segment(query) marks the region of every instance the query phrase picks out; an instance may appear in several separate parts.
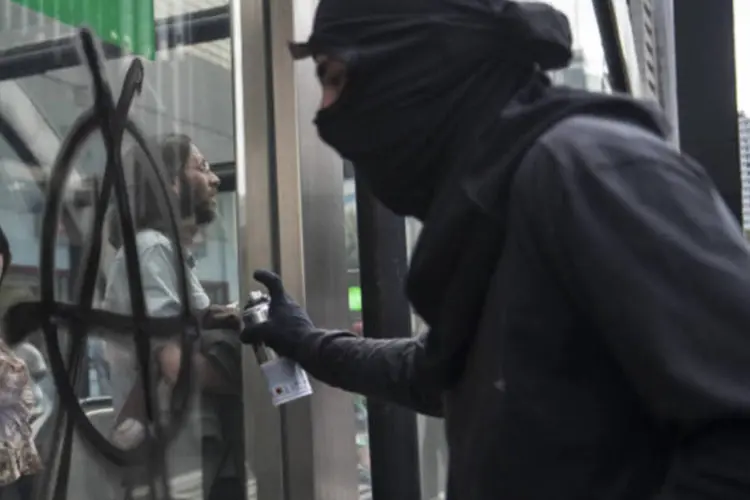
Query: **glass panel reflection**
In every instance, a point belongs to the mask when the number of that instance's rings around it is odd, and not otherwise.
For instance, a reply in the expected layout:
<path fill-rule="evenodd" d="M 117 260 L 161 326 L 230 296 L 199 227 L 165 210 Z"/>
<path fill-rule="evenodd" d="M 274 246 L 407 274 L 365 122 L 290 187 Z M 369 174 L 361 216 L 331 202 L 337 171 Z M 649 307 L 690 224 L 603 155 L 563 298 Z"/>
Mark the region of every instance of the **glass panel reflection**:
<path fill-rule="evenodd" d="M 176 169 L 169 181 L 180 207 L 182 233 L 180 242 L 171 239 L 153 219 L 137 227 L 142 276 L 147 287 L 147 304 L 150 315 L 172 315 L 179 311 L 179 296 L 175 292 L 174 245 L 181 245 L 187 253 L 193 305 L 202 314 L 210 306 L 224 306 L 239 301 L 236 204 L 234 192 L 219 192 L 221 182 L 212 174 L 212 164 L 232 169 L 234 158 L 231 50 L 226 0 L 154 0 L 154 19 L 178 19 L 181 29 L 171 32 L 157 31 L 155 61 L 145 61 L 144 91 L 134 102 L 130 116 L 146 136 L 162 146 L 170 135 L 172 153 L 165 152 L 163 160 Z M 14 303 L 39 299 L 39 249 L 45 182 L 50 166 L 74 120 L 92 104 L 89 72 L 79 65 L 46 67 L 39 59 L 29 58 L 24 78 L 0 77 L 0 222 L 9 239 L 14 259 L 0 291 L 0 314 Z M 240 371 L 236 330 L 229 326 L 231 322 L 207 323 L 195 359 L 197 378 L 192 396 L 194 401 L 185 425 L 166 456 L 172 498 L 229 500 L 255 497 L 252 478 L 246 478 L 241 384 L 230 377 Z M 107 437 L 117 436 L 128 417 L 139 423 L 141 416 L 130 403 L 141 399 L 132 340 L 116 341 L 92 333 L 76 389 L 83 406 L 96 428 Z M 67 217 L 60 223 L 56 254 L 55 294 L 58 301 L 73 301 L 82 253 L 90 234 L 93 211 L 91 204 L 104 172 L 106 157 L 101 137 L 95 134 L 77 153 L 73 174 L 64 194 Z M 74 443 L 68 498 L 106 500 L 123 499 L 128 492 L 135 498 L 148 498 L 144 471 L 107 467 L 101 458 L 78 441 Z M 0 52 L 0 64 L 42 41 L 72 36 L 75 28 L 6 0 L 0 0 Z M 129 294 L 122 253 L 112 232 L 104 232 L 105 249 L 97 284 L 95 307 L 129 313 Z M 53 421 L 48 416 L 57 399 L 44 362 L 40 367 L 38 401 L 45 417 L 35 423 L 36 440 L 49 466 Z M 175 339 L 165 339 L 153 351 L 161 401 L 168 401 L 182 354 Z M 122 56 L 106 62 L 106 70 L 116 94 L 133 57 Z M 190 43 L 198 37 L 193 27 L 206 12 L 213 16 L 224 13 L 223 24 L 202 25 L 200 43 Z M 129 186 L 134 211 L 142 208 L 133 181 Z M 34 334 L 28 341 L 45 356 L 45 344 Z M 126 137 L 123 152 L 133 149 L 133 139 Z M 169 406 L 162 405 L 162 419 L 169 420 Z M 125 161 L 126 170 L 136 163 Z M 162 261 L 153 256 L 162 251 Z M 30 479 L 41 483 L 42 476 Z"/>

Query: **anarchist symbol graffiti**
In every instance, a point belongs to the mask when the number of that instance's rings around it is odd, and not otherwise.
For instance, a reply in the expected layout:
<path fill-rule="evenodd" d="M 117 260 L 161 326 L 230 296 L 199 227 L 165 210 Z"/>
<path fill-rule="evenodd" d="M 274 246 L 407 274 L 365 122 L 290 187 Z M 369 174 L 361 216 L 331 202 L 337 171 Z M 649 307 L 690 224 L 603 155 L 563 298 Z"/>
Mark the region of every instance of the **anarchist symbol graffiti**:
<path fill-rule="evenodd" d="M 151 364 L 151 340 L 161 338 L 181 338 L 182 352 L 191 352 L 200 332 L 200 321 L 190 310 L 189 287 L 181 245 L 176 245 L 175 271 L 178 277 L 182 310 L 180 315 L 169 318 L 148 318 L 133 223 L 121 157 L 123 139 L 126 132 L 145 153 L 150 167 L 138 175 L 151 176 L 159 187 L 160 209 L 168 216 L 171 238 L 178 239 L 178 220 L 171 200 L 174 195 L 170 190 L 161 160 L 139 129 L 127 116 L 133 100 L 141 90 L 144 74 L 143 64 L 136 58 L 128 69 L 121 93 L 116 104 L 105 74 L 100 45 L 91 31 L 84 28 L 79 31 L 80 49 L 91 76 L 94 98 L 93 106 L 77 119 L 63 143 L 50 173 L 46 203 L 42 221 L 40 261 L 40 301 L 16 304 L 8 312 L 5 319 L 7 340 L 13 346 L 32 332 L 42 330 L 46 342 L 50 365 L 60 402 L 53 430 L 52 463 L 47 463 L 46 476 L 36 494 L 37 500 L 66 499 L 74 430 L 80 435 L 85 444 L 116 466 L 146 465 L 151 500 L 170 498 L 165 463 L 165 448 L 180 430 L 188 410 L 191 374 L 190 356 L 182 356 L 179 376 L 171 395 L 168 423 L 159 419 Z M 111 336 L 134 336 L 145 401 L 145 435 L 138 445 L 126 449 L 116 445 L 96 429 L 86 415 L 75 393 L 74 386 L 85 351 L 88 332 L 95 329 Z M 72 304 L 55 302 L 55 253 L 64 188 L 72 170 L 73 160 L 87 139 L 97 132 L 101 133 L 107 153 L 106 168 L 100 186 L 94 187 L 97 197 L 90 235 L 77 281 L 79 285 L 76 302 Z M 102 248 L 102 237 L 105 217 L 113 190 L 121 227 L 133 315 L 125 316 L 92 308 Z M 63 356 L 61 337 L 67 335 L 65 360 Z"/>

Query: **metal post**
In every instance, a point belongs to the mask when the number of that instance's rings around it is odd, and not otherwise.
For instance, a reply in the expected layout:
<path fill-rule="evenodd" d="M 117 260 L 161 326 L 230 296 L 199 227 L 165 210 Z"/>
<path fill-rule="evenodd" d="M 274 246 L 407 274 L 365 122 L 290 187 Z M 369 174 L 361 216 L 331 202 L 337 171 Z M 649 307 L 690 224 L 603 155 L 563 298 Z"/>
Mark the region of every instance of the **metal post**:
<path fill-rule="evenodd" d="M 602 41 L 604 52 L 609 74 L 610 85 L 614 90 L 624 92 L 630 93 L 632 88 L 625 61 L 625 56 L 620 37 L 619 32 L 617 15 L 612 0 L 606 1 L 594 0 L 593 5 Z"/>
<path fill-rule="evenodd" d="M 356 196 L 358 219 L 360 274 L 363 299 L 363 316 L 364 334 L 369 337 L 388 338 L 411 336 L 411 311 L 404 293 L 404 279 L 407 268 L 407 249 L 405 221 L 390 212 L 380 204 L 361 182 L 357 182 Z M 413 412 L 389 403 L 371 399 L 367 403 L 373 496 L 375 500 L 401 499 L 406 500 L 419 500 L 421 496 L 419 476 L 420 468 L 416 416 Z"/>
<path fill-rule="evenodd" d="M 742 190 L 740 174 L 739 144 L 734 45 L 733 16 L 733 0 L 681 0 L 674 2 L 674 9 L 677 91 L 680 142 L 682 150 L 701 163 L 713 179 L 725 201 L 739 221 L 742 217 Z"/>
<path fill-rule="evenodd" d="M 238 248 L 241 297 L 259 287 L 252 279 L 253 270 L 260 268 L 272 269 L 274 265 L 273 203 L 271 169 L 274 154 L 271 144 L 271 113 L 269 106 L 272 93 L 267 76 L 270 66 L 267 43 L 267 4 L 262 0 L 231 0 L 231 37 L 233 61 L 233 91 L 235 110 L 235 146 Z M 243 393 L 245 424 L 245 447 L 248 475 L 255 478 L 256 492 L 249 491 L 249 498 L 260 500 L 281 500 L 285 499 L 282 442 L 282 433 L 278 410 L 272 406 L 252 349 L 245 348 L 243 354 Z"/>

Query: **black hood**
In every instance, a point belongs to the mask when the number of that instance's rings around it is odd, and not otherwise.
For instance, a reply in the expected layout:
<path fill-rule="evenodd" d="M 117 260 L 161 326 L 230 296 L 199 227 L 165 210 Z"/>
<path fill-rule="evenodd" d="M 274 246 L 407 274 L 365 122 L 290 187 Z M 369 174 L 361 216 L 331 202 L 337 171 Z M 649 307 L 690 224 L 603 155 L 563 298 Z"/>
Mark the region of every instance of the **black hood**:
<path fill-rule="evenodd" d="M 292 52 L 297 58 L 321 53 L 344 61 L 347 68 L 347 82 L 338 100 L 330 107 L 320 111 L 315 121 L 322 139 L 355 165 L 357 172 L 383 203 L 397 213 L 423 218 L 441 181 L 462 159 L 475 131 L 496 119 L 508 101 L 540 71 L 565 67 L 571 56 L 571 35 L 566 16 L 546 4 L 520 3 L 500 0 L 321 0 L 312 35 L 305 44 L 292 44 Z"/>

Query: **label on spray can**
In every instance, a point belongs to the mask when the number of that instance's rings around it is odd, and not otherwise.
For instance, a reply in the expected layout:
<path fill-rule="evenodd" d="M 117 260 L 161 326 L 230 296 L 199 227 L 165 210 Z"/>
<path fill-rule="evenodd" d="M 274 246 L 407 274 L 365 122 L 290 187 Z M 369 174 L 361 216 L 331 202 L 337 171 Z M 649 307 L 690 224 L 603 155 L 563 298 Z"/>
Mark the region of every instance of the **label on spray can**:
<path fill-rule="evenodd" d="M 266 379 L 268 388 L 271 395 L 274 406 L 279 406 L 304 397 L 311 395 L 313 391 L 307 374 L 300 365 L 293 361 L 286 358 L 276 358 L 261 365 L 261 369 Z"/>

